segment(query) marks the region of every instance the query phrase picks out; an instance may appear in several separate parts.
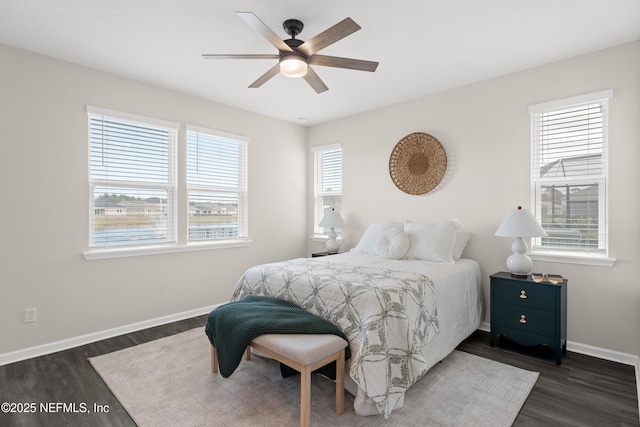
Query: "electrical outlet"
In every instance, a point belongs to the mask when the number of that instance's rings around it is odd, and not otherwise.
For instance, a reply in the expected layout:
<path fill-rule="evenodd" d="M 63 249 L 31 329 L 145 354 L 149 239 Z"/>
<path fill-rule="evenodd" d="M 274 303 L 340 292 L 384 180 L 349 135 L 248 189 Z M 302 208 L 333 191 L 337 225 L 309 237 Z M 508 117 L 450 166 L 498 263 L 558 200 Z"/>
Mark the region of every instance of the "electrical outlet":
<path fill-rule="evenodd" d="M 36 320 L 36 308 L 30 308 L 24 310 L 24 322 L 26 323 L 35 322 Z"/>

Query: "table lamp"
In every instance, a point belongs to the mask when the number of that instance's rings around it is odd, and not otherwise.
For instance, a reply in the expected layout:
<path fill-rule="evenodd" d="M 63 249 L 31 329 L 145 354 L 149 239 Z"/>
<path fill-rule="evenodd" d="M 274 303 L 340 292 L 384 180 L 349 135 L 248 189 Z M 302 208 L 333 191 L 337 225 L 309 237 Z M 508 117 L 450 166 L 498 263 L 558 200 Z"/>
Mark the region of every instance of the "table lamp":
<path fill-rule="evenodd" d="M 319 227 L 325 228 L 329 228 L 329 239 L 326 243 L 326 248 L 329 253 L 333 254 L 338 252 L 342 242 L 337 240 L 337 235 L 335 229 L 336 228 L 342 229 L 345 224 L 339 212 L 332 207 L 327 210 L 323 218 L 319 224 Z"/>
<path fill-rule="evenodd" d="M 516 237 L 511 247 L 513 253 L 508 257 L 506 262 L 507 266 L 511 272 L 512 277 L 526 278 L 532 269 L 533 265 L 533 261 L 526 253 L 528 248 L 523 238 L 528 237 L 539 237 L 548 236 L 542 227 L 531 211 L 518 206 L 517 209 L 509 211 L 494 235 L 504 237 Z"/>

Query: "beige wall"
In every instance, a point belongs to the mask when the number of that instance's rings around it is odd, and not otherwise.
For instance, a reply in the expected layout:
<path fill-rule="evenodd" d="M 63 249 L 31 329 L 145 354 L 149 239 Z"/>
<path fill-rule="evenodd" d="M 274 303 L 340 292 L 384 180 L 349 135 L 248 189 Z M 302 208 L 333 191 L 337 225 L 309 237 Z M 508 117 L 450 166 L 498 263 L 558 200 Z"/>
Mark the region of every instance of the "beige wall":
<path fill-rule="evenodd" d="M 227 301 L 241 273 L 251 265 L 300 256 L 306 254 L 306 128 L 38 55 L 0 45 L 0 249 L 0 355 L 5 353 L 209 306 Z M 249 137 L 250 238 L 254 241 L 250 247 L 157 255 L 118 259 L 85 261 L 81 255 L 88 245 L 88 153 L 86 104 L 212 128 Z M 37 307 L 37 323 L 23 323 L 23 309 Z"/>
<path fill-rule="evenodd" d="M 508 210 L 520 205 L 530 208 L 530 128 L 529 105 L 606 89 L 614 89 L 614 97 L 610 103 L 610 174 L 609 189 L 610 255 L 618 260 L 612 268 L 568 264 L 535 262 L 534 270 L 563 275 L 569 279 L 568 306 L 568 341 L 635 355 L 640 355 L 640 223 L 637 219 L 640 205 L 640 41 L 489 80 L 312 127 L 309 131 L 308 142 L 310 146 L 339 142 L 343 143 L 343 216 L 347 224 L 344 251 L 353 248 L 369 222 L 380 220 L 417 221 L 445 220 L 456 216 L 473 235 L 464 256 L 479 260 L 484 276 L 485 297 L 488 303 L 488 275 L 507 268 L 504 263 L 510 252 L 511 240 L 493 235 Z M 397 142 L 407 134 L 420 131 L 433 135 L 444 145 L 448 156 L 447 172 L 440 186 L 427 195 L 411 196 L 399 191 L 388 176 L 389 155 Z M 312 230 L 311 200 L 308 199 L 308 233 Z M 309 243 L 309 251 L 317 251 L 323 247 L 318 243 Z"/>
<path fill-rule="evenodd" d="M 529 104 L 611 88 L 614 92 L 610 122 L 610 246 L 617 263 L 611 268 L 536 262 L 536 269 L 569 277 L 569 306 L 568 337 L 571 342 L 640 355 L 640 284 L 640 226 L 636 217 L 640 207 L 640 168 L 640 41 L 327 123 L 309 129 L 156 87 L 0 45 L 0 195 L 0 354 L 226 302 L 240 274 L 250 265 L 300 256 L 322 249 L 321 243 L 307 243 L 312 227 L 310 154 L 304 140 L 311 146 L 342 141 L 344 162 L 344 217 L 347 224 L 345 250 L 354 246 L 368 223 L 382 219 L 424 221 L 457 217 L 473 235 L 465 256 L 479 260 L 485 279 L 485 291 L 488 300 L 488 275 L 503 268 L 511 242 L 493 235 L 506 212 L 518 204 L 530 206 Z M 250 137 L 250 247 L 105 260 L 85 261 L 80 253 L 86 249 L 88 237 L 86 104 L 203 126 Z M 447 173 L 440 187 L 425 196 L 410 196 L 397 190 L 387 174 L 390 151 L 403 136 L 416 131 L 431 133 L 443 143 L 448 155 Z M 23 324 L 23 309 L 37 307 L 38 322 Z"/>

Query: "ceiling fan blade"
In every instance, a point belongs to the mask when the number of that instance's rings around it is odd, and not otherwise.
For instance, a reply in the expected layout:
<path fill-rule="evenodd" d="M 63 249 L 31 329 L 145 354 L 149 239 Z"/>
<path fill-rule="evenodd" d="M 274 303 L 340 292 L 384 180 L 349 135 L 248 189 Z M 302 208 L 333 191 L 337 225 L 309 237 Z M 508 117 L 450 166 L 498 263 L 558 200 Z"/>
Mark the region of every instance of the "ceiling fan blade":
<path fill-rule="evenodd" d="M 261 86 L 280 72 L 280 68 L 279 64 L 277 64 L 269 70 L 249 86 L 249 88 L 257 88 L 261 87 Z"/>
<path fill-rule="evenodd" d="M 279 54 L 204 54 L 201 56 L 205 59 L 279 59 Z"/>
<path fill-rule="evenodd" d="M 236 12 L 237 15 L 242 19 L 250 26 L 264 37 L 274 46 L 280 51 L 293 52 L 292 48 L 287 45 L 279 36 L 261 21 L 257 16 L 250 12 Z"/>
<path fill-rule="evenodd" d="M 308 59 L 308 63 L 313 65 L 333 67 L 350 69 L 364 71 L 374 72 L 379 64 L 378 62 L 369 61 L 331 56 L 319 55 L 313 55 Z"/>
<path fill-rule="evenodd" d="M 325 84 L 315 72 L 311 67 L 307 67 L 307 72 L 304 76 L 305 81 L 319 94 L 323 92 L 328 90 L 328 88 Z"/>
<path fill-rule="evenodd" d="M 344 20 L 322 32 L 311 39 L 300 45 L 297 49 L 303 53 L 308 57 L 314 54 L 324 48 L 361 29 L 361 27 L 350 18 L 345 18 Z"/>

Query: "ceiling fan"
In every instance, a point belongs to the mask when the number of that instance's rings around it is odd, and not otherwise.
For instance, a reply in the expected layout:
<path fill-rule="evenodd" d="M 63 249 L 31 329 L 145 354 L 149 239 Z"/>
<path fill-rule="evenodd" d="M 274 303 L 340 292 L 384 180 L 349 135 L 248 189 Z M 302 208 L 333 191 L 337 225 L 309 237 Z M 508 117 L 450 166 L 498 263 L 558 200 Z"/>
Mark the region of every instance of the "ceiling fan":
<path fill-rule="evenodd" d="M 236 12 L 237 15 L 278 49 L 278 54 L 202 54 L 203 58 L 208 59 L 279 59 L 278 63 L 249 86 L 249 88 L 258 88 L 279 73 L 289 77 L 303 77 L 308 84 L 319 94 L 329 89 L 309 65 L 316 65 L 374 72 L 378 66 L 378 62 L 322 55 L 318 55 L 317 52 L 362 28 L 351 19 L 347 18 L 305 42 L 295 38 L 303 29 L 303 23 L 296 19 L 287 19 L 283 24 L 284 29 L 292 38 L 283 40 L 260 20 L 257 16 L 250 12 Z"/>

